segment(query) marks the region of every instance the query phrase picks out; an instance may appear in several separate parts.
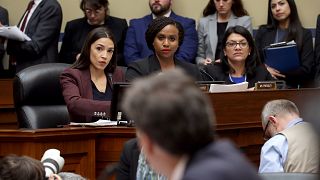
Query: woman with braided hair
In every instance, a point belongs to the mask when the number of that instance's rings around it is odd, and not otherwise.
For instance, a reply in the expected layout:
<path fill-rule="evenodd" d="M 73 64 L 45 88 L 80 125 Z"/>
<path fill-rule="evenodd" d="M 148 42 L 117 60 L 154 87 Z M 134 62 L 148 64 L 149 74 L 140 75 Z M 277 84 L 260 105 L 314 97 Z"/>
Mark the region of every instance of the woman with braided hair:
<path fill-rule="evenodd" d="M 152 21 L 149 25 L 147 30 L 145 34 L 145 38 L 148 46 L 152 51 L 153 49 L 154 54 L 146 58 L 136 61 L 135 61 L 128 65 L 128 68 L 126 74 L 126 80 L 131 81 L 137 77 L 146 76 L 155 73 L 160 73 L 172 68 L 179 67 L 196 80 L 202 80 L 200 72 L 196 65 L 178 60 L 174 56 L 177 51 L 179 47 L 182 43 L 184 38 L 184 32 L 183 28 L 181 24 L 167 17 L 158 17 Z"/>

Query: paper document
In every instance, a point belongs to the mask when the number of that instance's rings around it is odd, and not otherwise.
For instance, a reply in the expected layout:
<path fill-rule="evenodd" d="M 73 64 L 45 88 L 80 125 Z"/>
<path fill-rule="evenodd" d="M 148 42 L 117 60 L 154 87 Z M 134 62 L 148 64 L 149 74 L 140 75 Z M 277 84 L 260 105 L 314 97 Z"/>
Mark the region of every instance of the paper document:
<path fill-rule="evenodd" d="M 248 90 L 248 82 L 241 82 L 243 83 L 233 84 L 211 84 L 210 87 L 209 91 L 210 93 L 225 92 L 231 92 L 244 91 Z"/>
<path fill-rule="evenodd" d="M 29 37 L 24 33 L 16 26 L 3 26 L 1 27 L 0 28 L 0 36 L 5 37 L 9 39 L 21 41 L 31 41 L 31 38 Z"/>
<path fill-rule="evenodd" d="M 97 122 L 85 123 L 80 123 L 70 122 L 70 124 L 68 125 L 75 126 L 91 126 L 95 127 L 104 126 L 115 126 L 117 125 L 117 121 L 113 121 L 100 119 L 101 120 L 95 121 Z"/>

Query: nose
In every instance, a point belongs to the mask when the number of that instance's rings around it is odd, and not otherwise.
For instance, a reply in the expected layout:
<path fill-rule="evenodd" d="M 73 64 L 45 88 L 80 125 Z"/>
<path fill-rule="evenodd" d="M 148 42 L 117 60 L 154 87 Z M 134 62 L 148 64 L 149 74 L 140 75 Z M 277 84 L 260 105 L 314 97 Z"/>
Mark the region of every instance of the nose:
<path fill-rule="evenodd" d="M 276 5 L 276 11 L 279 11 L 280 10 L 280 6 L 278 5 Z"/>
<path fill-rule="evenodd" d="M 164 41 L 163 40 L 163 45 L 164 47 L 168 47 L 169 45 L 169 41 L 166 37 Z"/>
<path fill-rule="evenodd" d="M 219 1 L 219 6 L 223 6 L 223 1 L 221 1 L 223 0 Z"/>

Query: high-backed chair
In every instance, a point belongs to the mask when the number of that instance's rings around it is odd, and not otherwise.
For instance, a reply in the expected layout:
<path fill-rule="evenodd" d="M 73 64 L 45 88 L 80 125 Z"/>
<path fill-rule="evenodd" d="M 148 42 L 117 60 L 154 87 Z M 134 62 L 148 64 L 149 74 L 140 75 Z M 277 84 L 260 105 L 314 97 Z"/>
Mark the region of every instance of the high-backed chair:
<path fill-rule="evenodd" d="M 60 74 L 63 70 L 69 66 L 69 64 L 57 63 L 46 63 L 29 67 L 17 73 L 14 79 L 13 90 L 14 98 L 14 102 L 17 114 L 19 128 L 35 129 L 44 128 L 53 128 L 58 126 L 56 125 L 64 125 L 69 123 L 69 116 L 67 108 L 64 101 L 60 84 L 59 78 Z"/>

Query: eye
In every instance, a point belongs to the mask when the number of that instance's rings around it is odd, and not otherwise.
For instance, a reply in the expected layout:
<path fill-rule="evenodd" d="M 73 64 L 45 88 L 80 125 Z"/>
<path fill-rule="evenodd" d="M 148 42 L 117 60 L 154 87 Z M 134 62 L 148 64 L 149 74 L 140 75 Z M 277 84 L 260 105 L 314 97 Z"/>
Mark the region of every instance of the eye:
<path fill-rule="evenodd" d="M 164 40 L 165 38 L 165 36 L 161 35 L 160 34 L 157 38 L 160 40 Z"/>
<path fill-rule="evenodd" d="M 246 42 L 241 42 L 239 43 L 241 47 L 247 47 L 248 43 Z"/>
<path fill-rule="evenodd" d="M 101 51 L 103 50 L 103 47 L 98 46 L 97 45 L 96 50 L 100 52 Z"/>
<path fill-rule="evenodd" d="M 113 53 L 114 51 L 114 49 L 108 49 L 107 52 L 109 53 Z"/>
<path fill-rule="evenodd" d="M 172 43 L 173 42 L 176 40 L 176 37 L 174 36 L 170 36 L 169 39 Z"/>

